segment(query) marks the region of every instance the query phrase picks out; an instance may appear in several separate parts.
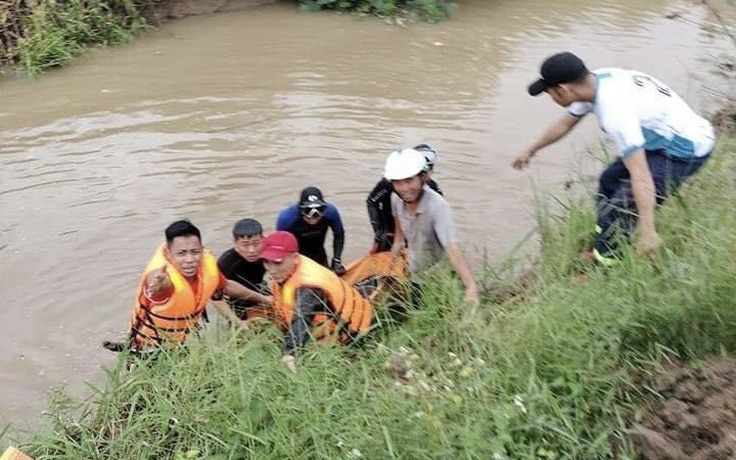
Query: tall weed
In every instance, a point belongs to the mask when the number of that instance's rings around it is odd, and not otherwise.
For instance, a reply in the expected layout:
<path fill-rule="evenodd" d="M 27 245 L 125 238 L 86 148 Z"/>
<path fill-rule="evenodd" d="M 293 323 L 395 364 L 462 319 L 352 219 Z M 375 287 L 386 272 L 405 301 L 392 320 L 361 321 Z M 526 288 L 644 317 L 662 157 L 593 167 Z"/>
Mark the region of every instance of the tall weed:
<path fill-rule="evenodd" d="M 137 6 L 130 0 L 38 0 L 22 11 L 12 12 L 20 15 L 22 27 L 13 54 L 3 57 L 8 61 L 17 61 L 30 74 L 37 74 L 46 69 L 63 65 L 90 46 L 115 44 L 129 41 L 134 33 L 146 24 L 138 14 Z"/>
<path fill-rule="evenodd" d="M 438 21 L 447 17 L 454 11 L 455 4 L 442 0 L 300 0 L 300 8 L 307 11 L 315 11 L 325 9 L 330 10 L 345 11 L 382 16 L 393 16 L 403 12 L 417 14 L 424 19 L 431 22 Z"/>

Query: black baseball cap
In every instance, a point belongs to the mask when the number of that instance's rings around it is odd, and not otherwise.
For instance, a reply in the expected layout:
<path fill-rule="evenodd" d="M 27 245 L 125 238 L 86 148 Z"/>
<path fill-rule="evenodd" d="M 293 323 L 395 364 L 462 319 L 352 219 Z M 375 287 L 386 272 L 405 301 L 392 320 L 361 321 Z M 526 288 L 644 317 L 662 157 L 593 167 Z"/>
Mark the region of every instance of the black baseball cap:
<path fill-rule="evenodd" d="M 321 190 L 319 188 L 312 186 L 304 188 L 301 192 L 300 197 L 298 205 L 302 208 L 318 208 L 326 206 Z"/>
<path fill-rule="evenodd" d="M 541 77 L 528 86 L 528 93 L 532 96 L 537 96 L 549 87 L 578 80 L 588 74 L 589 71 L 581 59 L 571 52 L 560 52 L 549 57 L 542 63 L 540 71 Z"/>

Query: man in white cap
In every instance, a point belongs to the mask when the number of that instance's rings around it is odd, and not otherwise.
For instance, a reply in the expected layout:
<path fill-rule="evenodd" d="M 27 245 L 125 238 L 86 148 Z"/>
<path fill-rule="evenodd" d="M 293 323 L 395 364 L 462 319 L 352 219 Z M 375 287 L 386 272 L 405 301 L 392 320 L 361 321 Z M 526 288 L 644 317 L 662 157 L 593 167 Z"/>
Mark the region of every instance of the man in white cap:
<path fill-rule="evenodd" d="M 450 207 L 445 199 L 426 185 L 427 175 L 426 157 L 414 148 L 392 152 L 387 159 L 384 174 L 387 180 L 391 181 L 395 193 L 391 195 L 392 209 L 395 222 L 394 241 L 392 250 L 396 255 L 402 250 L 405 242 L 408 246 L 410 275 L 416 291 L 421 287 L 421 273 L 446 255 L 465 286 L 465 300 L 479 304 L 479 296 L 475 281 L 460 247 Z"/>
<path fill-rule="evenodd" d="M 594 113 L 601 127 L 614 142 L 618 157 L 600 176 L 597 199 L 598 208 L 596 229 L 597 237 L 592 253 L 596 260 L 606 265 L 614 263 L 620 252 L 617 242 L 617 233 L 627 238 L 638 224 L 636 251 L 653 256 L 662 242 L 655 228 L 655 205 L 661 203 L 708 160 L 716 142 L 711 124 L 692 110 L 674 91 L 653 77 L 641 72 L 616 68 L 603 68 L 590 72 L 579 57 L 568 51 L 549 56 L 541 66 L 541 77 L 528 87 L 529 95 L 536 96 L 545 92 L 559 105 L 567 108 L 568 113 L 554 123 L 525 151 L 513 161 L 514 169 L 523 169 L 538 151 L 564 137 L 587 113 Z"/>

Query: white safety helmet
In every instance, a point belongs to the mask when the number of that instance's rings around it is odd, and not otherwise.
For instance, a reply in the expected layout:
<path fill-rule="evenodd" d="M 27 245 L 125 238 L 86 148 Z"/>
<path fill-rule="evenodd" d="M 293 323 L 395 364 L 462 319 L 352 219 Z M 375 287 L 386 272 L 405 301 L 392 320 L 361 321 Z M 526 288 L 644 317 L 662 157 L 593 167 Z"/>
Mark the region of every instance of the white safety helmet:
<path fill-rule="evenodd" d="M 417 175 L 426 170 L 426 159 L 424 155 L 415 149 L 409 148 L 406 149 L 393 151 L 388 157 L 386 161 L 385 168 L 384 177 L 389 180 L 400 180 L 410 178 Z"/>
<path fill-rule="evenodd" d="M 432 170 L 434 166 L 437 161 L 438 154 L 437 150 L 433 148 L 427 144 L 420 144 L 414 147 L 415 149 L 424 155 L 427 162 L 427 169 Z"/>

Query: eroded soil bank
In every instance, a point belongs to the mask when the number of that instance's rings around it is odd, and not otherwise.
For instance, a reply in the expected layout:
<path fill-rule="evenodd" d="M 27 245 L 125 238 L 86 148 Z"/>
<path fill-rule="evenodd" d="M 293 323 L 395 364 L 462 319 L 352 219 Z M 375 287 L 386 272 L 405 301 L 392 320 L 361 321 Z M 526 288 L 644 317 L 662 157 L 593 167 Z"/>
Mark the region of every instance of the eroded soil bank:
<path fill-rule="evenodd" d="M 158 23 L 171 19 L 177 19 L 190 16 L 227 12 L 239 11 L 279 1 L 280 0 L 164 0 L 151 5 L 142 10 L 142 14 L 149 22 Z"/>
<path fill-rule="evenodd" d="M 653 404 L 649 412 L 639 424 L 634 425 L 632 439 L 643 460 L 704 460 L 731 459 L 736 457 L 736 358 L 711 356 L 702 365 L 695 368 L 688 368 L 679 363 L 673 363 L 665 372 L 650 379 L 646 384 L 662 398 Z"/>

